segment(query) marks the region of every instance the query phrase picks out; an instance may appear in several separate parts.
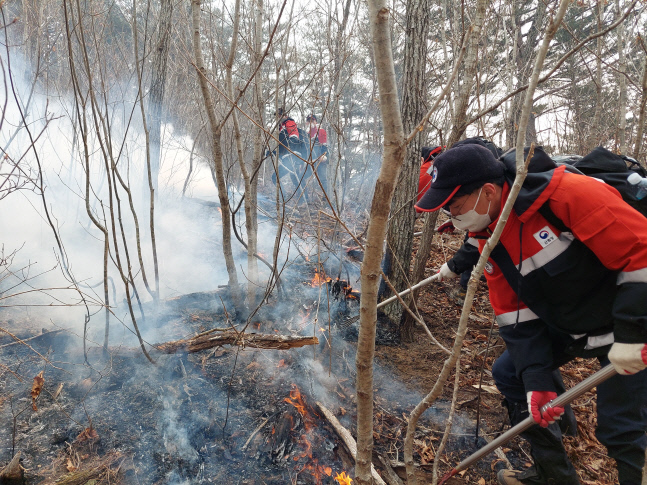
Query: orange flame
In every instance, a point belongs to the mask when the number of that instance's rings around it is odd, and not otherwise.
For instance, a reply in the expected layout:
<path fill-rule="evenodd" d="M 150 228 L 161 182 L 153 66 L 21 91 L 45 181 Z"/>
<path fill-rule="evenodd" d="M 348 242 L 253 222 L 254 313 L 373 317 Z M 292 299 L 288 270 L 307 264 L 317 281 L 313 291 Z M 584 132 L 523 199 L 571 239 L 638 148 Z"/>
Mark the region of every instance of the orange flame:
<path fill-rule="evenodd" d="M 323 275 L 318 271 L 316 270 L 314 276 L 311 281 L 311 286 L 314 287 L 320 286 L 332 280 L 331 279 L 331 278 L 325 276 L 325 274 Z"/>
<path fill-rule="evenodd" d="M 292 388 L 290 392 L 290 397 L 284 399 L 284 401 L 294 406 L 302 417 L 306 434 L 302 434 L 300 438 L 300 442 L 304 448 L 302 452 L 298 455 L 293 457 L 294 462 L 304 458 L 310 460 L 300 470 L 309 472 L 313 478 L 313 484 L 321 485 L 323 477 L 332 475 L 332 471 L 331 467 L 319 465 L 317 458 L 313 458 L 313 448 L 311 443 L 307 438 L 307 433 L 315 426 L 315 422 L 313 416 L 318 416 L 313 412 L 309 414 L 305 401 L 296 385 L 292 383 Z"/>
<path fill-rule="evenodd" d="M 299 413 L 304 419 L 304 424 L 307 432 L 311 429 L 312 419 L 310 418 L 306 408 L 306 405 L 302 397 L 298 388 L 295 384 L 292 384 L 292 389 L 290 392 L 290 398 L 284 398 L 284 401 L 290 404 L 296 408 Z"/>
<path fill-rule="evenodd" d="M 307 439 L 305 435 L 302 435 L 301 438 L 303 443 L 305 444 L 306 448 L 300 455 L 294 457 L 293 460 L 297 461 L 301 458 L 305 458 L 307 457 L 311 459 L 313 458 L 312 455 L 312 447 L 311 443 Z"/>
<path fill-rule="evenodd" d="M 286 364 L 284 359 L 280 359 L 280 360 L 276 366 L 278 368 L 287 367 L 288 365 Z"/>
<path fill-rule="evenodd" d="M 343 470 L 341 474 L 337 474 L 334 478 L 340 485 L 352 485 L 352 480 Z"/>

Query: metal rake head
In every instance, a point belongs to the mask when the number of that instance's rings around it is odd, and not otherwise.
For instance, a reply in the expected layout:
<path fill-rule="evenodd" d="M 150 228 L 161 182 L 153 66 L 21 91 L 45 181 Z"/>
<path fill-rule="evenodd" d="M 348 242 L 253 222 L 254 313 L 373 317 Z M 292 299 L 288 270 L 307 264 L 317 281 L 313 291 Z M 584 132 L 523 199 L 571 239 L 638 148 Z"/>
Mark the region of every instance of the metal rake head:
<path fill-rule="evenodd" d="M 344 320 L 339 323 L 338 326 L 343 329 L 349 328 L 352 324 L 358 321 L 360 317 L 361 316 L 357 315 L 352 317 L 351 317 Z"/>

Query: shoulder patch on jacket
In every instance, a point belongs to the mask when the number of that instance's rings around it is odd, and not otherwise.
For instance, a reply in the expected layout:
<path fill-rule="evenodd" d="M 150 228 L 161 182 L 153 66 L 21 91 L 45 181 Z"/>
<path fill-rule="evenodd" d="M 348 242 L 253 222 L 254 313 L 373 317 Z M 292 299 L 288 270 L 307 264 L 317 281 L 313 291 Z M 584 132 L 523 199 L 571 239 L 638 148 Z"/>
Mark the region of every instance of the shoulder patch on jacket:
<path fill-rule="evenodd" d="M 533 234 L 534 237 L 537 241 L 542 247 L 546 247 L 552 243 L 557 240 L 557 237 L 554 233 L 549 226 L 545 226 L 537 232 Z"/>

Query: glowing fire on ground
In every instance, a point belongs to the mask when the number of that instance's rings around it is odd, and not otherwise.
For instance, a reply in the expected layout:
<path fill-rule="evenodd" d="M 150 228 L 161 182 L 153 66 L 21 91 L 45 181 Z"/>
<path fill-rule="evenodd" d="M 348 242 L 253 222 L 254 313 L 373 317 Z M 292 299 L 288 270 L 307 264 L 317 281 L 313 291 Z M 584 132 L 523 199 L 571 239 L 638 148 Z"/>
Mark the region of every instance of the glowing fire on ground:
<path fill-rule="evenodd" d="M 340 485 L 350 485 L 352 484 L 352 480 L 343 470 L 341 474 L 337 474 L 334 478 Z"/>
<path fill-rule="evenodd" d="M 310 413 L 304 399 L 296 385 L 292 383 L 292 387 L 289 397 L 284 399 L 284 401 L 294 406 L 302 417 L 306 433 L 301 435 L 300 443 L 303 447 L 303 451 L 298 455 L 292 458 L 296 461 L 306 457 L 309 461 L 301 468 L 300 472 L 307 471 L 313 476 L 313 483 L 321 484 L 324 476 L 332 477 L 332 468 L 328 466 L 323 466 L 318 463 L 318 459 L 313 457 L 313 448 L 311 442 L 308 438 L 310 431 L 316 427 L 315 418 L 317 416 L 314 412 Z M 333 477 L 341 485 L 351 485 L 353 480 L 344 472 Z"/>
<path fill-rule="evenodd" d="M 324 273 L 323 275 L 317 270 L 316 269 L 315 274 L 310 283 L 312 287 L 315 287 L 320 286 L 331 281 L 331 278 L 327 277 Z"/>
<path fill-rule="evenodd" d="M 315 425 L 314 417 L 309 413 L 307 409 L 306 404 L 303 399 L 298 388 L 295 384 L 292 384 L 292 388 L 290 392 L 290 398 L 284 398 L 284 401 L 290 404 L 295 407 L 303 419 L 304 425 L 306 432 L 310 431 Z"/>

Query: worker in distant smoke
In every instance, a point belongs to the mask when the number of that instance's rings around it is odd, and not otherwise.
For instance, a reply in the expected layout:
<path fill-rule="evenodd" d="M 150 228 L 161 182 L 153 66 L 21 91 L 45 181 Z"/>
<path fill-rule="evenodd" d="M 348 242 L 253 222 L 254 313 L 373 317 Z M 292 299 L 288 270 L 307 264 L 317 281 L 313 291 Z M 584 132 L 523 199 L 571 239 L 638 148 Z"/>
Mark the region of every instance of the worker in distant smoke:
<path fill-rule="evenodd" d="M 641 484 L 647 441 L 647 294 L 647 225 L 643 216 L 625 202 L 614 188 L 585 176 L 568 172 L 566 166 L 559 166 L 538 146 L 528 167 L 528 173 L 500 239 L 485 267 L 490 299 L 506 349 L 493 365 L 492 374 L 499 391 L 503 394 L 512 425 L 519 423 L 530 414 L 537 424 L 521 434 L 530 442 L 534 466 L 524 471 L 500 470 L 497 476 L 500 485 L 537 484 L 579 485 L 578 476 L 567 456 L 562 441 L 562 430 L 556 421 L 565 410 L 561 407 L 542 408 L 561 392 L 560 367 L 577 356 L 587 358 L 596 357 L 601 365 L 612 364 L 619 373 L 597 386 L 597 437 L 615 460 L 621 485 Z M 435 159 L 430 187 L 416 206 L 425 211 L 448 210 L 456 228 L 469 231 L 482 251 L 497 223 L 512 186 L 516 172 L 514 151 L 497 160 L 487 148 L 473 144 L 452 148 Z"/>
<path fill-rule="evenodd" d="M 307 116 L 306 120 L 308 124 L 308 132 L 312 154 L 312 159 L 314 160 L 320 156 L 326 154 L 328 149 L 327 146 L 327 132 L 318 122 L 317 118 L 313 113 Z"/>
<path fill-rule="evenodd" d="M 318 122 L 317 117 L 313 114 L 309 114 L 306 119 L 308 124 L 307 129 L 309 140 L 310 157 L 309 158 L 315 168 L 318 177 L 325 192 L 328 192 L 328 159 L 327 132 Z"/>
<path fill-rule="evenodd" d="M 306 165 L 303 161 L 305 157 L 305 145 L 301 139 L 297 125 L 293 118 L 289 117 L 286 111 L 282 108 L 278 108 L 276 114 L 279 130 L 279 142 L 276 150 L 270 153 L 278 157 L 278 179 L 288 175 L 294 185 L 295 189 L 299 187 L 302 180 L 305 177 Z M 271 175 L 272 183 L 276 184 L 277 178 L 276 172 Z M 268 151 L 265 156 L 269 156 L 270 152 Z"/>

